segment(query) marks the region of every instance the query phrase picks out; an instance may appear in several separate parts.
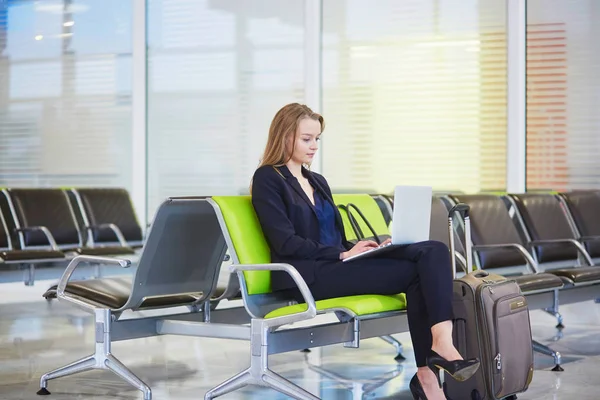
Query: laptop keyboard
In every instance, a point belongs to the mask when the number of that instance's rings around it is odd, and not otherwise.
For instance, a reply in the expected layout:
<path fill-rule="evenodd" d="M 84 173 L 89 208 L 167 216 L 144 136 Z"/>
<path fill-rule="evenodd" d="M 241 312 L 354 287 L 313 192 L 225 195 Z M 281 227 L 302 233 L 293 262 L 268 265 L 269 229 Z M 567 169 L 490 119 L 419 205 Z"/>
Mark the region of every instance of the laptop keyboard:
<path fill-rule="evenodd" d="M 387 243 L 363 252 L 358 254 L 351 257 L 349 257 L 343 260 L 344 262 L 347 261 L 357 258 L 366 254 L 373 253 L 371 252 L 377 251 L 383 248 L 385 248 L 393 244 L 390 242 Z"/>

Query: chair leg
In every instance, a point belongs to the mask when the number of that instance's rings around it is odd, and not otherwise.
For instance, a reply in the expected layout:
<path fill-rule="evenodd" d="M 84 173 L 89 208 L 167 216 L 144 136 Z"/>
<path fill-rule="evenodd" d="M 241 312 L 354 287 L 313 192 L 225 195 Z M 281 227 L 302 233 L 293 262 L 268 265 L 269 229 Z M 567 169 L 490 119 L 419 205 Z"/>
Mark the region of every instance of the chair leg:
<path fill-rule="evenodd" d="M 559 311 L 559 302 L 558 291 L 555 291 L 553 303 L 552 307 L 545 308 L 544 311 L 551 315 L 553 315 L 556 319 L 557 317 L 557 324 L 555 327 L 558 329 L 562 329 L 566 326 L 563 325 L 563 318 Z"/>
<path fill-rule="evenodd" d="M 335 381 L 336 386 L 353 392 L 354 398 L 358 398 L 363 399 L 373 394 L 371 393 L 401 374 L 404 368 L 401 364 L 396 366 L 395 370 L 383 374 L 383 375 L 370 378 L 368 383 L 359 383 L 354 380 L 346 378 L 336 373 L 327 370 L 319 366 L 314 365 L 307 361 L 308 368 L 330 380 Z"/>
<path fill-rule="evenodd" d="M 151 388 L 135 375 L 111 354 L 111 312 L 107 309 L 95 309 L 96 338 L 95 343 L 95 353 L 92 355 L 43 375 L 40 380 L 40 390 L 36 393 L 39 395 L 49 395 L 50 393 L 47 389 L 47 381 L 85 371 L 96 369 L 106 369 L 111 371 L 144 393 L 144 400 L 152 400 Z"/>
<path fill-rule="evenodd" d="M 402 343 L 390 335 L 384 335 L 386 336 L 381 336 L 380 339 L 394 346 L 397 354 L 394 359 L 399 362 L 405 361 L 406 359 L 403 355 L 403 347 Z"/>
<path fill-rule="evenodd" d="M 95 368 L 96 364 L 96 360 L 94 355 L 92 355 L 81 359 L 67 365 L 54 370 L 43 375 L 40 380 L 40 393 L 37 394 L 47 394 L 47 381 L 58 378 L 75 374 L 81 372 L 87 371 Z"/>
<path fill-rule="evenodd" d="M 558 312 L 557 312 L 554 314 L 557 319 L 557 323 L 556 328 L 558 329 L 562 329 L 565 327 L 563 323 L 563 315 Z"/>
<path fill-rule="evenodd" d="M 560 352 L 552 350 L 551 348 L 536 341 L 533 341 L 533 350 L 539 353 L 550 356 L 554 358 L 555 366 L 551 371 L 565 371 L 561 366 L 561 356 Z"/>
<path fill-rule="evenodd" d="M 212 399 L 226 394 L 241 388 L 250 384 L 252 379 L 250 369 L 247 369 L 229 379 L 212 389 L 208 391 L 205 395 L 204 399 L 207 400 L 212 400 Z"/>
<path fill-rule="evenodd" d="M 30 263 L 24 271 L 24 285 L 27 286 L 33 286 L 35 281 L 35 265 Z"/>
<path fill-rule="evenodd" d="M 366 384 L 361 388 L 365 394 L 370 394 L 390 381 L 400 375 L 403 371 L 403 366 L 398 366 L 399 369 L 383 374 L 385 375 L 378 376 L 374 378 L 375 382 Z"/>
<path fill-rule="evenodd" d="M 270 370 L 263 371 L 262 379 L 265 384 L 281 393 L 296 399 L 305 400 L 319 400 L 319 398 L 313 395 L 305 390 L 279 375 Z"/>
<path fill-rule="evenodd" d="M 126 367 L 115 357 L 111 354 L 108 354 L 104 362 L 106 368 L 112 371 L 118 376 L 139 390 L 143 392 L 144 396 L 144 400 L 151 400 L 152 397 L 151 390 L 147 384 L 146 384 L 131 371 Z"/>
<path fill-rule="evenodd" d="M 286 379 L 270 370 L 268 367 L 268 333 L 269 329 L 264 325 L 264 320 L 258 319 L 251 319 L 251 341 L 250 346 L 251 350 L 250 367 L 205 393 L 204 400 L 211 400 L 215 398 L 231 392 L 248 385 L 253 385 L 267 387 L 271 388 L 293 398 L 301 400 L 318 400 L 320 399 Z"/>

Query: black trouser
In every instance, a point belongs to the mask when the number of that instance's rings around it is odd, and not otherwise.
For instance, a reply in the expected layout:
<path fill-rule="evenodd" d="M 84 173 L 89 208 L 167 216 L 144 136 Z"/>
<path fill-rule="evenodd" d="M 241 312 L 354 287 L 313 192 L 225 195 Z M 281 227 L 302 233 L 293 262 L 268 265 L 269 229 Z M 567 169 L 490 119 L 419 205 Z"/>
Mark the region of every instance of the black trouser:
<path fill-rule="evenodd" d="M 363 294 L 376 294 L 391 295 L 406 292 L 407 300 L 407 308 L 409 327 L 415 353 L 417 367 L 426 366 L 426 358 L 432 345 L 431 326 L 443 321 L 452 320 L 452 274 L 448 248 L 444 243 L 433 241 L 426 241 L 395 249 L 380 258 L 359 259 L 345 263 L 336 261 L 321 266 L 316 272 L 315 282 L 308 286 L 316 300 Z M 294 292 L 296 298 L 300 293 Z"/>

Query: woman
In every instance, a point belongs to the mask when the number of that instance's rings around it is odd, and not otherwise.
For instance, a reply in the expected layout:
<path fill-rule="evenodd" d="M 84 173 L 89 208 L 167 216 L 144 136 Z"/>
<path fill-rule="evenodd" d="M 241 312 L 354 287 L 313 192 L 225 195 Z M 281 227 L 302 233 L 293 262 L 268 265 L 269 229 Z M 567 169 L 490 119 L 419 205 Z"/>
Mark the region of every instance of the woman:
<path fill-rule="evenodd" d="M 464 361 L 452 343 L 452 274 L 448 248 L 440 242 L 429 241 L 403 246 L 379 258 L 359 259 L 343 264 L 343 259 L 377 246 L 373 241 L 361 241 L 353 245 L 346 240 L 340 215 L 332 199 L 331 191 L 324 177 L 307 169 L 314 159 L 324 124 L 323 118 L 304 105 L 293 103 L 285 106 L 277 112 L 270 127 L 267 145 L 260 165 L 254 175 L 252 183 L 252 202 L 270 248 L 272 262 L 288 263 L 294 266 L 303 277 L 316 300 L 354 295 L 369 294 L 393 295 L 406 292 L 409 325 L 418 371 L 409 384 L 414 399 L 433 400 L 445 398 L 439 384 L 439 368 L 443 369 L 458 381 L 468 379 L 479 367 L 478 359 Z M 283 291 L 301 301 L 302 297 L 292 279 L 284 272 L 272 272 L 272 290 Z"/>

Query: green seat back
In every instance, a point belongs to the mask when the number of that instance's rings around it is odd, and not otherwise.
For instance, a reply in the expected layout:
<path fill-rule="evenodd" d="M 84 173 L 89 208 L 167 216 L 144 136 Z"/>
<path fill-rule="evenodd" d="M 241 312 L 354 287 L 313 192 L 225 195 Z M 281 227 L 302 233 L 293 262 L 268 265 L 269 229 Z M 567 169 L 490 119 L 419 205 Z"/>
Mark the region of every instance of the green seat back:
<path fill-rule="evenodd" d="M 211 198 L 217 203 L 221 210 L 233 247 L 230 251 L 236 253 L 239 264 L 263 264 L 270 263 L 270 250 L 266 241 L 259 222 L 252 205 L 250 196 L 215 196 Z M 269 271 L 247 271 L 244 272 L 248 293 L 249 295 L 271 293 L 271 276 Z"/>
<path fill-rule="evenodd" d="M 379 207 L 374 199 L 369 194 L 336 194 L 332 196 L 336 205 L 344 205 L 351 203 L 357 206 L 368 220 L 378 235 L 389 235 L 389 229 Z M 351 227 L 349 219 L 347 215 L 344 211 L 340 210 L 347 240 L 357 239 L 356 235 Z M 364 235 L 368 237 L 373 235 L 360 216 L 356 212 L 351 210 L 355 216 Z"/>

